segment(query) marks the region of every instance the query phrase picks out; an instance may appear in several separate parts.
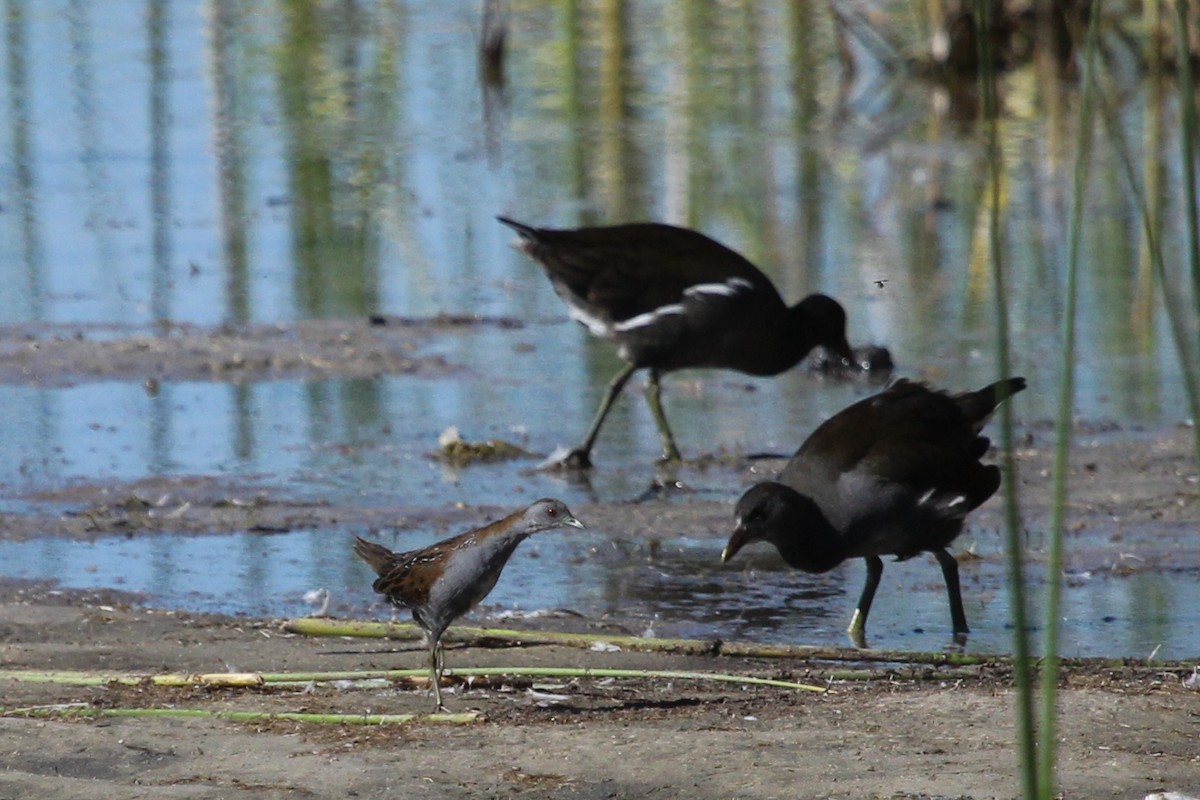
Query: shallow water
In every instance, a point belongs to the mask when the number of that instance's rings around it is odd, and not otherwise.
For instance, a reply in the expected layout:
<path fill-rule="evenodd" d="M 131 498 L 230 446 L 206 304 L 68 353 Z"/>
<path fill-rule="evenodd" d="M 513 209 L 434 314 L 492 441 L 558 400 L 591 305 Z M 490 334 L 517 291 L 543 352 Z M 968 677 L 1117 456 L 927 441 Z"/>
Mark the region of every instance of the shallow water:
<path fill-rule="evenodd" d="M 578 614 L 633 635 L 755 641 L 845 646 L 845 628 L 865 574 L 861 562 L 852 562 L 824 575 L 804 575 L 787 569 L 765 549 L 740 556 L 738 565 L 719 565 L 720 541 L 668 537 L 653 548 L 611 532 L 573 532 L 545 535 L 521 546 L 496 588 L 472 618 L 485 624 L 506 625 L 505 619 L 554 611 Z M 48 563 L 78 588 L 113 588 L 138 594 L 149 605 L 261 616 L 303 616 L 317 609 L 303 595 L 322 587 L 332 592 L 330 611 L 340 616 L 387 619 L 392 614 L 369 589 L 373 574 L 349 554 L 349 531 L 318 530 L 266 535 L 111 537 L 85 542 L 50 538 L 17 543 L 0 541 L 0 560 L 8 577 L 44 578 Z M 1127 576 L 1099 570 L 1070 574 L 1063 609 L 1063 655 L 1192 658 L 1200 632 L 1200 582 L 1193 570 L 1142 571 Z M 897 649 L 939 649 L 949 644 L 947 604 L 936 564 L 930 557 L 887 566 L 867 632 L 871 644 Z M 1011 633 L 1000 557 L 964 563 L 962 574 L 972 653 L 1004 653 L 1010 646 Z M 405 534 L 404 547 L 432 543 L 437 535 Z M 387 535 L 355 530 L 398 546 Z"/>
<path fill-rule="evenodd" d="M 221 475 L 277 493 L 359 503 L 512 505 L 548 493 L 574 502 L 627 500 L 650 481 L 658 437 L 638 391 L 628 390 L 603 431 L 591 490 L 527 471 L 528 461 L 452 471 L 426 457 L 451 424 L 469 439 L 508 438 L 542 454 L 581 435 L 617 360 L 572 323 L 537 268 L 507 246 L 511 236 L 494 214 L 561 226 L 651 218 L 697 227 L 746 253 L 775 279 L 786 299 L 825 290 L 850 308 L 852 341 L 887 344 L 901 372 L 957 389 L 982 385 L 996 375 L 994 280 L 984 261 L 981 134 L 957 94 L 863 66 L 851 79 L 837 63 L 826 14 L 798 20 L 790 3 L 712 4 L 698 21 L 678 24 L 667 0 L 627 3 L 627 26 L 615 28 L 588 2 L 573 30 L 557 4 L 514 3 L 505 89 L 486 88 L 478 77 L 474 8 L 438 2 L 357 4 L 349 17 L 287 4 L 252 11 L 217 3 L 19 3 L 2 22 L 0 165 L 0 322 L 18 347 L 27 324 L 128 326 L 82 335 L 117 338 L 167 322 L 213 326 L 326 317 L 492 315 L 529 321 L 516 331 L 483 325 L 427 344 L 457 369 L 443 376 L 245 383 L 165 381 L 151 393 L 138 381 L 84 381 L 60 388 L 0 385 L 0 479 L 9 511 L 28 493 L 77 481 L 124 482 L 155 475 Z M 610 532 L 537 543 L 545 558 L 516 558 L 490 602 L 501 608 L 569 608 L 664 633 L 837 643 L 861 578 L 859 564 L 823 577 L 793 576 L 758 562 L 759 587 L 741 570 L 716 570 L 709 540 L 680 539 L 628 567 L 581 553 L 641 546 Z M 295 613 L 303 591 L 325 585 L 359 611 L 368 605 L 365 570 L 342 555 L 329 564 L 305 558 L 345 530 L 191 540 L 172 536 L 90 541 L 0 542 L 0 573 L 35 577 L 78 564 L 76 585 L 113 585 L 147 594 L 157 604 L 254 613 Z M 1187 417 L 1184 387 L 1161 300 L 1139 259 L 1136 204 L 1122 190 L 1117 158 L 1099 141 L 1089 189 L 1081 291 L 1076 416 L 1133 431 L 1175 424 Z M 1073 107 L 1076 88 L 1021 71 L 1006 78 L 1006 262 L 1012 369 L 1032 386 L 1014 404 L 1019 421 L 1049 420 L 1055 411 L 1073 117 L 1041 114 L 1033 86 Z M 795 371 L 770 382 L 728 373 L 679 373 L 666 383 L 667 408 L 685 453 L 789 451 L 820 421 L 871 389 L 867 384 L 832 384 Z M 1189 656 L 1200 639 L 1194 573 L 1157 573 L 1083 581 L 1068 592 L 1069 653 L 1141 656 L 1160 644 Z M 871 630 L 890 646 L 940 647 L 945 608 L 936 570 L 905 564 L 887 571 Z M 1152 84 L 1118 75 L 1127 135 L 1136 142 L 1160 124 L 1162 154 L 1177 153 L 1177 121 Z M 986 601 L 969 601 L 974 648 L 1006 650 L 1006 595 L 996 567 L 979 578 Z M 1164 156 L 1163 234 L 1174 257 L 1181 220 L 1176 160 Z M 577 556 L 568 571 L 555 556 L 564 547 Z M 705 487 L 733 501 L 738 487 Z"/>

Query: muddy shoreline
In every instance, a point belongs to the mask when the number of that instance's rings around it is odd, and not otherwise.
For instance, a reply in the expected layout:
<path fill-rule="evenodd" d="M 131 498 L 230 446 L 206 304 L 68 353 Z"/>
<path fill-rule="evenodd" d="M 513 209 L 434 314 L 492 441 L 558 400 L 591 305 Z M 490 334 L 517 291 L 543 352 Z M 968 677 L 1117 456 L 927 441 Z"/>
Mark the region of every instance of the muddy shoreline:
<path fill-rule="evenodd" d="M 924 680 L 892 667 L 855 665 L 857 680 L 834 678 L 838 664 L 802 660 L 584 650 L 550 646 L 495 648 L 469 641 L 451 646 L 447 658 L 464 669 L 469 666 L 576 666 L 703 671 L 765 676 L 816 683 L 823 693 L 700 681 L 629 679 L 510 679 L 448 689 L 451 710 L 480 714 L 473 724 L 334 725 L 264 720 L 243 723 L 216 719 L 124 718 L 28 718 L 11 710 L 66 705 L 89 710 L 151 708 L 358 714 L 425 713 L 430 697 L 422 688 L 320 684 L 249 689 L 102 685 L 85 687 L 0 680 L 7 715 L 0 717 L 0 747 L 6 755 L 0 790 L 4 796 L 251 797 L 452 797 L 595 798 L 663 796 L 726 797 L 987 798 L 1016 796 L 1011 674 L 1004 666 L 930 670 Z M 420 642 L 303 637 L 287 634 L 278 620 L 232 619 L 123 606 L 119 595 L 44 594 L 38 587 L 6 587 L 0 595 L 0 650 L 5 670 L 83 670 L 147 674 L 247 670 L 285 672 L 421 667 L 424 657 Z M 1096 666 L 1068 668 L 1061 689 L 1060 783 L 1065 797 L 1141 797 L 1156 789 L 1194 790 L 1200 757 L 1194 746 L 1200 695 L 1185 685 L 1186 665 Z"/>
<path fill-rule="evenodd" d="M 472 725 L 361 726 L 166 718 L 54 719 L 0 715 L 0 797 L 409 797 L 984 798 L 1016 796 L 1011 673 L 1002 667 L 944 671 L 923 679 L 887 666 L 867 666 L 858 680 L 838 680 L 833 665 L 809 660 L 585 650 L 550 645 L 497 647 L 473 640 L 452 646 L 447 660 L 453 666 L 580 666 L 725 672 L 821 682 L 823 693 L 684 680 L 606 679 L 513 680 L 451 689 L 451 709 L 481 712 Z M 101 670 L 139 674 L 247 671 L 291 672 L 418 667 L 425 662 L 419 642 L 309 638 L 286 633 L 279 620 L 202 615 L 145 606 L 142 599 L 111 590 L 72 591 L 63 583 L 0 581 L 0 668 L 7 670 Z M 55 387 L 97 379 L 140 382 L 151 393 L 160 379 L 240 381 L 385 374 L 446 375 L 461 368 L 425 350 L 430 341 L 476 325 L 517 325 L 514 321 L 443 319 L 417 325 L 389 319 L 221 330 L 22 329 L 0 332 L 0 382 Z M 140 536 L 351 527 L 459 529 L 504 509 L 379 499 L 357 504 L 340 495 L 299 497 L 267 479 L 197 475 L 4 487 L 0 536 L 6 538 Z M 1072 666 L 1061 682 L 1060 784 L 1065 797 L 1139 797 L 1161 788 L 1200 794 L 1200 692 L 1185 683 L 1189 665 Z M 1121 568 L 1195 570 L 1200 564 L 1196 467 L 1190 427 L 1136 433 L 1081 421 L 1072 457 L 1071 530 L 1094 544 L 1067 552 L 1071 569 L 1113 569 L 1121 552 L 1145 554 Z M 429 701 L 423 689 L 394 686 L 254 688 L 82 686 L 0 680 L 4 710 L 79 703 L 86 708 L 175 708 L 423 714 Z M 684 491 L 639 502 L 598 498 L 573 510 L 592 525 L 646 541 L 679 533 L 718 540 L 726 535 L 733 493 L 782 463 L 702 453 L 678 472 Z M 1030 529 L 1044 530 L 1048 520 L 1052 433 L 1046 422 L 1022 421 L 1016 451 L 1024 516 Z M 611 632 L 610 622 L 548 620 L 505 623 Z M 994 500 L 971 520 L 979 528 L 999 528 L 1002 518 Z M 686 487 L 704 482 L 732 487 L 728 498 L 689 493 Z"/>

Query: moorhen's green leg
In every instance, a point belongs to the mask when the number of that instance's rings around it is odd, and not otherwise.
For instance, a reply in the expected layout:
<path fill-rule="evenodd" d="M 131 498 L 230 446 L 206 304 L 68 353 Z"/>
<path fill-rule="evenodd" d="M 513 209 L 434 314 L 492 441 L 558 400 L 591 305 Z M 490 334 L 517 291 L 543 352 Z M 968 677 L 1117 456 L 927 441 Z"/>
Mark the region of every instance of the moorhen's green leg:
<path fill-rule="evenodd" d="M 681 461 L 681 457 L 668 423 L 661 402 L 660 371 L 652 368 L 647 379 L 647 398 L 651 412 L 659 429 L 663 450 L 663 460 L 669 462 L 676 462 Z"/>
<path fill-rule="evenodd" d="M 609 384 L 589 430 L 583 443 L 568 454 L 562 461 L 563 466 L 575 468 L 587 468 L 591 467 L 590 453 L 604 421 L 617 397 L 621 392 L 629 379 L 638 367 L 631 364 L 625 366 L 612 380 Z"/>
<path fill-rule="evenodd" d="M 858 603 L 847 631 L 854 646 L 860 648 L 866 648 L 865 629 L 867 619 L 875 594 L 880 582 L 883 570 L 883 560 L 877 556 L 865 556 L 867 571 L 866 581 Z"/>
<path fill-rule="evenodd" d="M 951 612 L 954 640 L 959 644 L 964 644 L 969 631 L 962 602 L 958 567 L 956 559 L 945 549 L 940 549 L 933 552 L 941 567 L 947 590 Z"/>

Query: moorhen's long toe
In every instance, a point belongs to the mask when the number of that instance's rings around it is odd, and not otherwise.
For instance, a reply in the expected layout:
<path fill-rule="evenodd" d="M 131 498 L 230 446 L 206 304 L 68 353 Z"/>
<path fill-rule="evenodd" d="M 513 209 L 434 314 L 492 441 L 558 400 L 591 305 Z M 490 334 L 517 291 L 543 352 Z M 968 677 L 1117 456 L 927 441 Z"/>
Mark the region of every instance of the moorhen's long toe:
<path fill-rule="evenodd" d="M 518 232 L 517 247 L 542 267 L 573 317 L 594 335 L 616 342 L 620 357 L 628 363 L 611 381 L 583 443 L 573 453 L 575 466 L 590 466 L 590 453 L 611 406 L 636 369 L 648 369 L 647 399 L 661 436 L 664 460 L 679 461 L 679 452 L 661 404 L 660 376 L 667 371 L 695 367 L 732 369 L 756 376 L 773 376 L 793 367 L 818 344 L 853 362 L 854 358 L 845 336 L 846 316 L 842 306 L 828 296 L 815 294 L 788 308 L 769 279 L 743 256 L 698 232 L 655 222 L 577 229 L 538 228 L 499 216 L 499 221 Z"/>
<path fill-rule="evenodd" d="M 953 395 L 902 379 L 884 391 L 850 406 L 820 425 L 805 441 L 775 481 L 760 483 L 747 490 L 736 505 L 736 527 L 721 556 L 725 563 L 747 544 L 762 540 L 774 545 L 787 565 L 812 573 L 826 572 L 849 558 L 861 557 L 866 561 L 867 578 L 848 630 L 853 644 L 864 648 L 866 621 L 884 568 L 881 556 L 892 555 L 902 561 L 921 552 L 933 552 L 941 567 L 947 591 L 955 640 L 964 643 L 968 628 L 961 597 L 957 561 L 945 548 L 961 533 L 966 516 L 995 493 L 1001 482 L 1000 468 L 979 462 L 990 442 L 979 433 L 999 403 L 1025 388 L 1025 379 L 1014 376 L 977 391 Z"/>

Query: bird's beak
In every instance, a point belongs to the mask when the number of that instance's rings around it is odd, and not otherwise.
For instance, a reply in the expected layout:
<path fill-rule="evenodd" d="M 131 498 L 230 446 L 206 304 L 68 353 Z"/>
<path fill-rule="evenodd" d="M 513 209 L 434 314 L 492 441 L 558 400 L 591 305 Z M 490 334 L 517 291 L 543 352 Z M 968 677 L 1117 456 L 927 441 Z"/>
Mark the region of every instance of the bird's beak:
<path fill-rule="evenodd" d="M 564 524 L 575 527 L 580 529 L 584 529 L 585 525 L 573 516 L 568 516 L 563 522 Z"/>
<path fill-rule="evenodd" d="M 740 522 L 736 527 L 731 537 L 722 552 L 721 557 L 722 564 L 726 563 L 748 542 L 749 536 L 749 532 Z"/>

